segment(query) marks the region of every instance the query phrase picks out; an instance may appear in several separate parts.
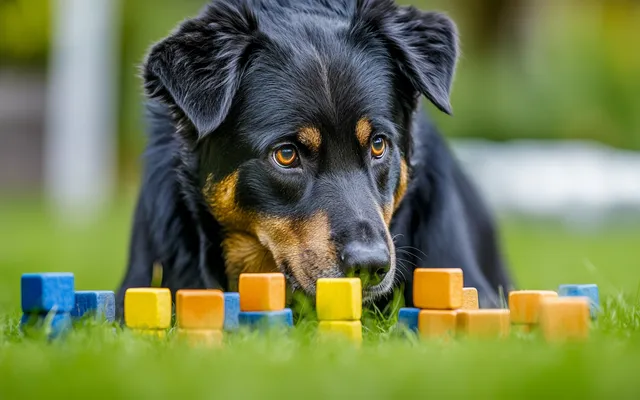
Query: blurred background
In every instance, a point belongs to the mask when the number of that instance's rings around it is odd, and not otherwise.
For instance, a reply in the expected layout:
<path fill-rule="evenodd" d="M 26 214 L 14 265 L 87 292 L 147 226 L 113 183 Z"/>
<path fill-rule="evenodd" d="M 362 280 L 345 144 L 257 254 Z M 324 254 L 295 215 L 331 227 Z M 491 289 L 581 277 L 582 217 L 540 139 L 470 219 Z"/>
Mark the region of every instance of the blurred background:
<path fill-rule="evenodd" d="M 640 0 L 437 0 L 402 2 L 449 13 L 459 25 L 462 49 L 452 96 L 454 117 L 443 116 L 428 106 L 444 134 L 499 218 L 504 248 L 518 285 L 523 288 L 553 288 L 560 283 L 596 282 L 606 294 L 640 294 L 640 50 Z M 145 142 L 143 102 L 137 68 L 150 44 L 166 35 L 179 21 L 198 12 L 205 0 L 0 0 L 0 310 L 18 310 L 19 275 L 29 271 L 75 271 L 78 288 L 116 289 L 126 262 L 130 223 L 140 170 L 140 156 Z"/>

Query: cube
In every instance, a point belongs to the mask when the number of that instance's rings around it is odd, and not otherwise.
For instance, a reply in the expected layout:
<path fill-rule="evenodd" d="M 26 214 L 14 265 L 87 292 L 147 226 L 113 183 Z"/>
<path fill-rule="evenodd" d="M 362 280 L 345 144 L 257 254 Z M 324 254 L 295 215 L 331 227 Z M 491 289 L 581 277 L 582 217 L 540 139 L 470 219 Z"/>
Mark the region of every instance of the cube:
<path fill-rule="evenodd" d="M 511 321 L 515 324 L 537 324 L 539 321 L 539 312 L 542 300 L 545 298 L 551 298 L 558 297 L 557 293 L 553 291 L 543 290 L 522 290 L 520 291 L 513 291 L 509 293 L 509 306 L 511 314 Z"/>
<path fill-rule="evenodd" d="M 462 309 L 473 310 L 479 309 L 479 305 L 478 292 L 476 288 L 472 287 L 464 287 L 463 290 L 463 300 Z"/>
<path fill-rule="evenodd" d="M 47 332 L 50 339 L 58 338 L 72 329 L 72 319 L 70 314 L 66 312 L 61 313 L 37 314 L 23 314 L 20 323 L 21 330 L 27 334 L 29 334 L 31 329 L 38 330 L 46 329 Z"/>
<path fill-rule="evenodd" d="M 224 294 L 224 331 L 233 331 L 239 329 L 240 298 L 239 293 L 235 292 L 228 292 Z"/>
<path fill-rule="evenodd" d="M 482 338 L 502 338 L 508 336 L 510 332 L 510 311 L 507 309 L 483 309 L 481 310 L 459 310 L 457 316 L 457 333 L 471 337 Z"/>
<path fill-rule="evenodd" d="M 362 342 L 362 328 L 361 321 L 357 320 L 353 321 L 329 321 L 325 320 L 323 321 L 319 321 L 318 330 L 318 334 L 324 339 L 328 338 L 345 339 L 352 341 L 358 344 Z"/>
<path fill-rule="evenodd" d="M 71 312 L 75 305 L 74 276 L 72 273 L 28 273 L 21 276 L 21 302 L 23 313 L 47 313 L 51 311 L 59 313 L 67 313 Z"/>
<path fill-rule="evenodd" d="M 440 309 L 445 310 L 457 309 L 463 306 L 463 274 L 461 269 L 457 268 L 433 269 L 418 268 L 414 271 L 413 294 L 415 307 L 422 309 Z"/>
<path fill-rule="evenodd" d="M 103 319 L 109 322 L 115 321 L 115 294 L 111 291 L 75 291 L 75 305 L 71 313 L 72 318 L 80 318 L 90 313 L 95 318 Z"/>
<path fill-rule="evenodd" d="M 540 328 L 546 340 L 550 341 L 583 340 L 587 339 L 589 335 L 590 323 L 590 299 L 587 297 L 559 297 L 557 298 L 546 298 L 541 302 L 540 317 Z"/>
<path fill-rule="evenodd" d="M 239 322 L 241 326 L 246 326 L 253 329 L 255 328 L 264 329 L 275 327 L 293 326 L 293 315 L 291 309 L 285 308 L 284 310 L 274 311 L 252 311 L 248 312 L 242 311 L 239 314 Z"/>
<path fill-rule="evenodd" d="M 360 320 L 362 313 L 362 288 L 360 278 L 322 278 L 317 280 L 316 291 L 316 303 L 317 315 L 319 320 Z"/>
<path fill-rule="evenodd" d="M 221 345 L 223 340 L 223 332 L 219 330 L 197 329 L 190 329 L 178 328 L 177 333 L 179 338 L 187 341 L 191 345 L 195 346 L 216 347 Z"/>
<path fill-rule="evenodd" d="M 284 275 L 280 273 L 245 273 L 240 275 L 239 279 L 240 311 L 282 311 L 285 307 L 285 292 L 286 288 Z"/>
<path fill-rule="evenodd" d="M 170 290 L 165 288 L 130 288 L 125 292 L 124 305 L 124 311 L 125 323 L 127 327 L 137 329 L 166 329 L 170 327 L 172 311 L 172 302 Z"/>
<path fill-rule="evenodd" d="M 457 312 L 452 310 L 421 310 L 419 314 L 418 328 L 421 337 L 426 338 L 434 338 L 453 337 L 456 331 L 457 317 Z"/>
<path fill-rule="evenodd" d="M 143 336 L 151 336 L 156 338 L 165 339 L 167 336 L 167 331 L 164 329 L 131 329 L 135 334 Z"/>
<path fill-rule="evenodd" d="M 414 332 L 418 332 L 418 318 L 420 311 L 418 308 L 400 308 L 398 315 L 398 325 L 403 326 L 408 329 Z"/>
<path fill-rule="evenodd" d="M 592 319 L 596 318 L 600 307 L 598 286 L 595 284 L 564 284 L 559 286 L 558 292 L 559 296 L 566 297 L 588 297 L 590 300 L 590 315 Z"/>
<path fill-rule="evenodd" d="M 176 292 L 176 314 L 177 324 L 179 328 L 208 330 L 222 330 L 224 323 L 224 296 L 222 291 L 218 290 L 213 290 L 181 289 Z"/>

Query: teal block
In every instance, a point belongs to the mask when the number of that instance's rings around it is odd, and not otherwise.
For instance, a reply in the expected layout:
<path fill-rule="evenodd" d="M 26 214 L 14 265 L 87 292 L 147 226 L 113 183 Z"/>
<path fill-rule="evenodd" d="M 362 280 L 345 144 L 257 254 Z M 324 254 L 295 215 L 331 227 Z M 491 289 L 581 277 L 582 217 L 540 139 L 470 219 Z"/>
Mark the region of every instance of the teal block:
<path fill-rule="evenodd" d="M 590 314 L 592 319 L 595 319 L 600 309 L 599 292 L 597 284 L 564 284 L 559 286 L 558 295 L 564 297 L 587 297 L 590 301 Z"/>
<path fill-rule="evenodd" d="M 36 313 L 41 314 L 53 311 L 59 313 L 66 313 L 71 312 L 75 305 L 74 276 L 72 273 L 28 273 L 21 276 L 21 299 L 22 311 L 25 313 Z"/>
<path fill-rule="evenodd" d="M 21 329 L 24 333 L 28 334 L 31 329 L 41 330 L 46 328 L 49 332 L 49 338 L 53 339 L 58 338 L 72 329 L 72 319 L 70 313 L 31 314 L 24 313 L 21 319 L 20 325 Z"/>
<path fill-rule="evenodd" d="M 224 292 L 224 331 L 233 331 L 239 329 L 240 298 L 239 293 L 235 292 Z"/>
<path fill-rule="evenodd" d="M 247 326 L 251 328 L 269 328 L 279 326 L 293 326 L 293 315 L 291 309 L 287 308 L 281 311 L 246 312 L 239 312 L 239 322 L 241 326 Z"/>
<path fill-rule="evenodd" d="M 115 321 L 115 294 L 111 291 L 75 291 L 75 306 L 71 313 L 73 318 L 80 318 L 89 313 L 99 319 L 103 319 L 109 322 Z"/>
<path fill-rule="evenodd" d="M 397 322 L 399 326 L 403 326 L 410 330 L 414 332 L 418 332 L 418 320 L 420 309 L 416 308 L 400 308 L 398 315 L 398 322 Z"/>

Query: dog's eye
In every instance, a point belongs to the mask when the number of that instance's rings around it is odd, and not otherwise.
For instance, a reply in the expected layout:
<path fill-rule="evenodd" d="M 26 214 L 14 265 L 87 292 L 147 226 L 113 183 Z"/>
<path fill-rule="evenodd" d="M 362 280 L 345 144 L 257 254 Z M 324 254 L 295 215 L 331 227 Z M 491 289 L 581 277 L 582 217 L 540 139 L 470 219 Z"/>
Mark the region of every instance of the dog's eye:
<path fill-rule="evenodd" d="M 380 136 L 375 136 L 372 141 L 371 144 L 371 155 L 375 158 L 379 159 L 380 158 L 385 154 L 387 146 L 386 140 L 384 137 Z"/>
<path fill-rule="evenodd" d="M 274 159 L 276 163 L 280 166 L 285 168 L 289 168 L 296 167 L 299 163 L 299 158 L 296 149 L 293 145 L 283 145 L 276 149 L 274 153 Z"/>

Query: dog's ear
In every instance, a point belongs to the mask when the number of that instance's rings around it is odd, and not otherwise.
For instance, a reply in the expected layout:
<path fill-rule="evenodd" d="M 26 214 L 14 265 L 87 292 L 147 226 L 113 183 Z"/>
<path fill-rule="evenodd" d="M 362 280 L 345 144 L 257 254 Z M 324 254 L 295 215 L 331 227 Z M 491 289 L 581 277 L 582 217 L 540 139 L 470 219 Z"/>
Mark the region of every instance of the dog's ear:
<path fill-rule="evenodd" d="M 186 21 L 168 37 L 152 47 L 142 67 L 146 94 L 151 98 L 157 99 L 186 116 L 197 131 L 197 137 L 201 138 L 218 128 L 227 116 L 251 51 L 259 43 L 260 37 L 257 18 L 246 6 L 231 6 L 223 2 L 218 2 L 213 6 L 206 7 L 197 18 Z"/>
<path fill-rule="evenodd" d="M 456 27 L 453 21 L 445 15 L 437 12 L 423 12 L 413 7 L 399 7 L 391 0 L 358 0 L 352 29 L 377 36 L 384 42 L 402 74 L 406 77 L 415 89 L 426 97 L 443 112 L 451 115 L 450 91 L 458 56 L 458 36 Z"/>

